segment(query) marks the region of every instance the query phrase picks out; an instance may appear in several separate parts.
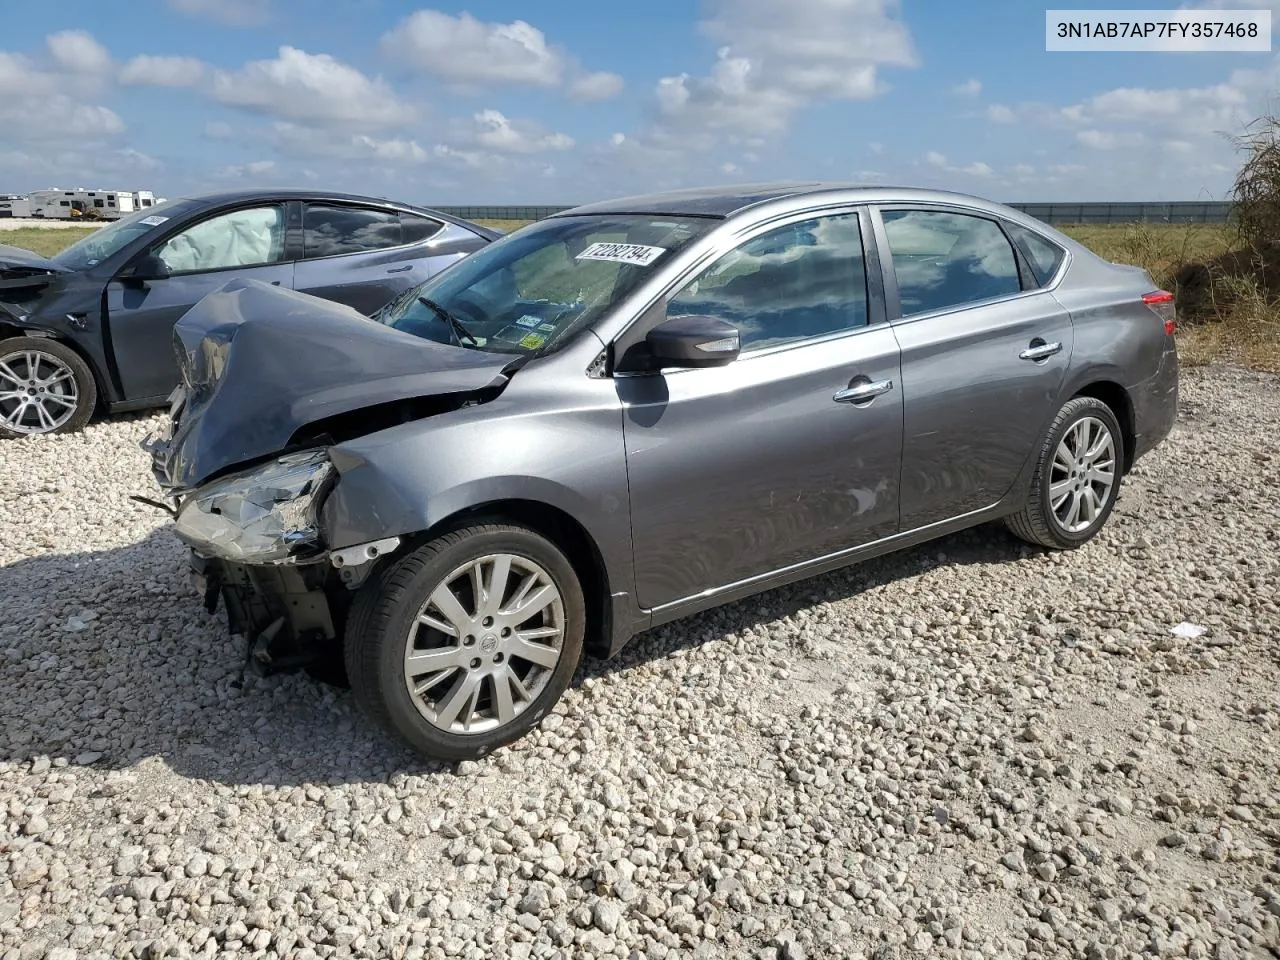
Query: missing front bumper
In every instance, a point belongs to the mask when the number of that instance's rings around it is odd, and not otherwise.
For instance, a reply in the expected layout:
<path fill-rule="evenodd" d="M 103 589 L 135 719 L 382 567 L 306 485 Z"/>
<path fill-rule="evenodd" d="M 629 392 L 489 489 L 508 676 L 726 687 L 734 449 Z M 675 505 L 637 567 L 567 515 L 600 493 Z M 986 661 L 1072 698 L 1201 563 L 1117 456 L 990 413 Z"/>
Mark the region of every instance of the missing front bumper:
<path fill-rule="evenodd" d="M 336 581 L 328 564 L 300 566 L 254 566 L 205 557 L 192 550 L 190 554 L 191 583 L 208 611 L 213 614 L 220 599 L 225 607 L 230 635 L 243 637 L 246 669 L 260 677 L 292 672 L 341 655 L 341 638 L 351 593 Z"/>

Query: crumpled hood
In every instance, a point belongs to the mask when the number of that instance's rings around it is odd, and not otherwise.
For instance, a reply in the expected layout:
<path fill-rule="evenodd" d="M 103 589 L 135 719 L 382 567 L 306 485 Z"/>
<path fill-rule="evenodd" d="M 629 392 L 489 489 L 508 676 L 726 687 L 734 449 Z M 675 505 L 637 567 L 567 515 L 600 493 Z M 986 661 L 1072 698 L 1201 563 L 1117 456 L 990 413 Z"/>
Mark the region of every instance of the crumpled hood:
<path fill-rule="evenodd" d="M 67 273 L 68 269 L 43 256 L 25 249 L 8 245 L 0 244 L 0 291 L 26 287 L 41 286 L 51 282 L 57 275 Z"/>
<path fill-rule="evenodd" d="M 172 438 L 150 444 L 157 479 L 166 487 L 188 490 L 227 468 L 282 452 L 300 428 L 340 415 L 396 401 L 476 392 L 505 382 L 503 370 L 513 357 L 439 344 L 375 323 L 350 307 L 254 280 L 236 279 L 200 300 L 175 324 L 174 337 L 182 379 L 173 408 L 176 424 Z"/>

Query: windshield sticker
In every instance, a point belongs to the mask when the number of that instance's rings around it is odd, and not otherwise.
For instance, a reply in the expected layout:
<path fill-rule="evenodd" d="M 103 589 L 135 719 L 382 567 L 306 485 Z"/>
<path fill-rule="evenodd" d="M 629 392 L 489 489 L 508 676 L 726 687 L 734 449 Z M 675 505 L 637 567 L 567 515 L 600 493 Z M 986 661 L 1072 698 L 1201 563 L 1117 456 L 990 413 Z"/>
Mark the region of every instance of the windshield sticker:
<path fill-rule="evenodd" d="M 530 329 L 537 329 L 542 322 L 542 318 L 531 315 L 525 315 L 513 321 L 516 325 Z"/>
<path fill-rule="evenodd" d="M 145 218 L 139 221 L 140 224 L 148 226 L 157 226 L 162 224 L 170 218 L 163 216 L 157 216 L 153 215 Z"/>
<path fill-rule="evenodd" d="M 530 333 L 525 336 L 519 341 L 519 345 L 527 349 L 533 350 L 542 346 L 546 341 L 546 337 L 535 333 Z"/>
<path fill-rule="evenodd" d="M 553 323 L 542 323 L 538 325 L 537 330 L 547 333 L 554 333 L 558 327 Z"/>
<path fill-rule="evenodd" d="M 665 248 L 636 244 L 609 242 L 598 242 L 592 244 L 576 256 L 576 260 L 598 260 L 632 264 L 640 266 L 647 266 L 666 252 Z"/>

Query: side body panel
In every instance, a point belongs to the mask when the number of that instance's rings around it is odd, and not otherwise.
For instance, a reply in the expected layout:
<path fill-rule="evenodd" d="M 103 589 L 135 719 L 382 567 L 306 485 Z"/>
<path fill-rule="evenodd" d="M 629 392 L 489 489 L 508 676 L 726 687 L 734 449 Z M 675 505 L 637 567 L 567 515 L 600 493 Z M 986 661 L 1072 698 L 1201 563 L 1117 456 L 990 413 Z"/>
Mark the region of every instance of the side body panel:
<path fill-rule="evenodd" d="M 441 231 L 423 243 L 297 262 L 294 277 L 295 289 L 349 305 L 368 316 L 411 287 L 421 284 L 447 266 L 489 242 L 460 226 L 447 223 Z"/>
<path fill-rule="evenodd" d="M 854 379 L 899 382 L 899 352 L 892 330 L 884 323 L 857 332 L 740 358 L 724 367 L 615 379 L 623 406 L 635 552 L 637 601 L 650 610 L 754 576 L 898 532 L 898 479 L 902 439 L 902 393 L 894 388 L 864 404 L 838 403 L 832 398 Z"/>
<path fill-rule="evenodd" d="M 632 550 L 621 406 L 612 381 L 587 377 L 585 364 L 602 345 L 588 331 L 580 338 L 588 351 L 568 350 L 522 368 L 498 398 L 433 419 L 414 421 L 332 447 L 331 454 L 341 478 L 323 508 L 323 522 L 331 548 L 340 548 L 387 537 L 411 535 L 426 531 L 458 512 L 501 501 L 526 501 L 551 507 L 571 516 L 594 542 L 601 556 L 613 599 L 615 629 L 626 635 L 647 623 L 631 602 Z"/>
<path fill-rule="evenodd" d="M 177 320 L 201 298 L 234 280 L 250 279 L 286 288 L 293 286 L 294 263 L 281 263 L 258 267 L 230 269 L 176 276 L 141 284 L 112 280 L 107 284 L 105 296 L 110 341 L 123 389 L 123 399 L 132 401 L 155 397 L 161 400 L 178 384 L 179 376 L 173 344 L 173 327 Z"/>
<path fill-rule="evenodd" d="M 902 377 L 905 412 L 902 482 L 902 529 L 908 530 L 993 505 L 1007 493 L 1042 437 L 1043 426 L 1058 408 L 1061 387 L 1072 356 L 1073 330 L 1070 318 L 1050 293 L 1038 293 L 897 322 L 895 327 L 902 350 Z M 1038 362 L 1018 356 L 1036 340 L 1063 345 L 1061 351 Z"/>

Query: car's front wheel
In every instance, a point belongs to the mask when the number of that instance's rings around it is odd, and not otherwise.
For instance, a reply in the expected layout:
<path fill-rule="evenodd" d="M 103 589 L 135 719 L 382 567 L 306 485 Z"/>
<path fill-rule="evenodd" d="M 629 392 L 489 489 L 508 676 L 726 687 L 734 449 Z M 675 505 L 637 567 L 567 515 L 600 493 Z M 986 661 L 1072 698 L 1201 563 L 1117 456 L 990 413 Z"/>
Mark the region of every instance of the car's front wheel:
<path fill-rule="evenodd" d="M 582 653 L 585 628 L 585 602 L 577 576 L 564 554 L 541 535 L 520 526 L 484 524 L 453 531 L 427 543 L 366 584 L 354 604 L 346 632 L 345 653 L 347 671 L 356 699 L 371 716 L 423 755 L 448 760 L 476 759 L 523 736 L 545 716 L 568 686 Z"/>
<path fill-rule="evenodd" d="M 1056 549 L 1071 549 L 1082 545 L 1098 534 L 1112 511 L 1118 494 L 1124 460 L 1124 437 L 1115 414 L 1106 404 L 1092 397 L 1077 397 L 1067 402 L 1056 416 L 1043 442 L 1025 508 L 1005 521 L 1014 534 L 1030 543 Z"/>
<path fill-rule="evenodd" d="M 0 341 L 0 440 L 40 434 L 74 432 L 84 427 L 92 416 L 97 400 L 96 384 L 88 365 L 74 350 L 54 340 L 34 337 L 16 337 Z"/>

